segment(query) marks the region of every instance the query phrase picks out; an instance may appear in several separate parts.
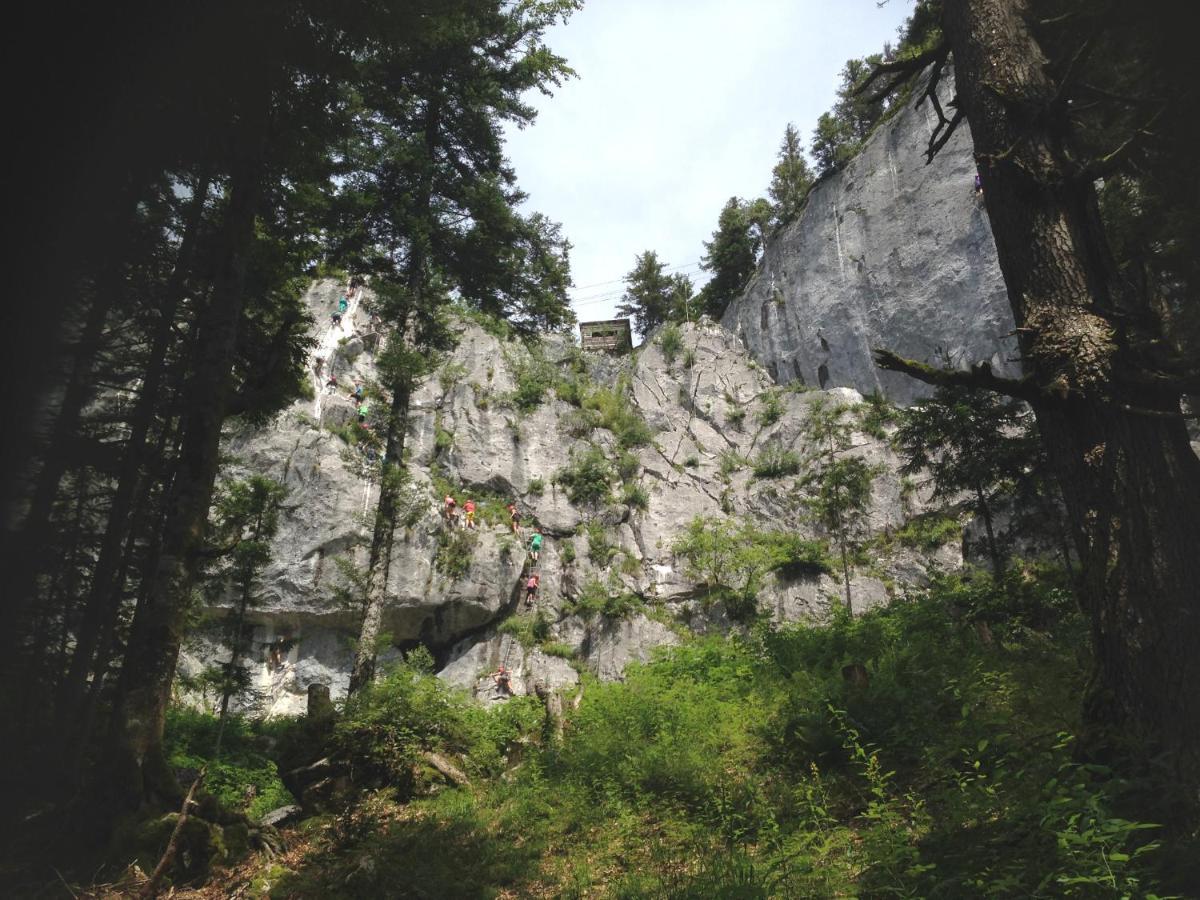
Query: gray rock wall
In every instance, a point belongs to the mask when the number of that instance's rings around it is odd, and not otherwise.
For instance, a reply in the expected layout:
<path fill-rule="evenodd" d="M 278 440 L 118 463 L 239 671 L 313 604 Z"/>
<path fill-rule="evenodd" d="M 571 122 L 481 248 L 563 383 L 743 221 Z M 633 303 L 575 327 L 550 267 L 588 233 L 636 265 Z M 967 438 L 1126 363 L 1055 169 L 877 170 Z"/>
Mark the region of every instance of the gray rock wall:
<path fill-rule="evenodd" d="M 759 271 L 742 298 L 730 305 L 723 320 L 780 384 L 800 380 L 811 387 L 850 386 L 865 394 L 878 390 L 902 405 L 928 393 L 928 388 L 909 378 L 874 368 L 871 350 L 881 346 L 916 360 L 959 366 L 989 360 L 997 371 L 1016 371 L 1012 318 L 985 209 L 973 194 L 974 166 L 969 129 L 964 123 L 930 165 L 925 165 L 925 150 L 936 121 L 928 101 L 915 110 L 911 103 L 874 133 L 858 157 L 814 188 L 801 217 L 769 241 Z M 944 107 L 953 95 L 953 80 L 947 77 L 938 91 Z"/>
<path fill-rule="evenodd" d="M 682 329 L 683 349 L 671 361 L 655 339 L 631 357 L 584 356 L 593 387 L 627 385 L 623 395 L 654 432 L 653 444 L 636 450 L 635 482 L 649 494 L 647 510 L 630 509 L 615 498 L 596 507 L 575 507 L 554 479 L 577 455 L 597 446 L 612 460 L 620 453 L 612 432 L 579 428 L 580 410 L 549 392 L 539 407 L 523 414 L 510 402 L 519 369 L 529 364 L 530 352 L 521 342 L 504 343 L 473 323 L 460 324 L 458 345 L 413 394 L 409 432 L 412 526 L 398 530 L 392 554 L 383 627 L 394 642 L 383 663 L 419 641 L 433 648 L 447 680 L 471 690 L 483 700 L 500 700 L 487 674 L 503 661 L 512 672 L 516 692 L 573 685 L 582 669 L 610 679 L 685 633 L 734 629 L 720 603 L 710 603 L 672 547 L 695 518 L 749 520 L 762 527 L 821 537 L 804 513 L 795 477 L 756 479 L 747 463 L 769 446 L 808 455 L 813 451 L 804 422 L 816 402 L 864 409 L 860 395 L 849 389 L 807 392 L 777 388 L 731 333 L 710 322 Z M 259 694 L 253 705 L 271 713 L 300 712 L 312 682 L 329 684 L 334 699 L 345 694 L 360 610 L 337 599 L 348 585 L 346 566 L 365 569 L 377 488 L 378 462 L 341 436 L 359 426 L 349 393 L 356 379 L 373 388 L 375 373 L 366 305 L 355 302 L 339 327 L 327 316 L 339 293 L 337 285 L 323 281 L 307 294 L 325 362 L 313 379 L 315 397 L 289 408 L 271 427 L 228 434 L 226 478 L 259 472 L 285 482 L 290 494 L 263 587 L 254 647 L 246 663 Z M 525 549 L 503 521 L 484 523 L 469 537 L 463 574 L 450 578 L 435 565 L 438 548 L 450 535 L 441 517 L 441 491 L 449 484 L 461 505 L 470 495 L 497 511 L 509 498 L 519 502 L 527 524 L 540 523 L 547 537 L 540 562 L 541 588 L 534 606 L 524 607 Z M 869 520 L 873 535 L 895 528 L 925 508 L 921 494 L 905 488 L 887 441 L 857 432 L 851 450 L 877 469 Z M 930 555 L 892 549 L 856 569 L 852 582 L 858 611 L 884 602 L 903 584 L 920 583 L 930 561 L 944 568 L 962 564 L 958 546 L 950 546 Z M 842 595 L 839 577 L 768 577 L 759 606 L 778 621 L 823 618 Z M 573 603 L 599 583 L 607 593 L 640 597 L 641 608 L 619 618 L 575 615 Z M 228 656 L 214 638 L 201 634 L 187 648 L 180 666 L 191 674 Z M 540 344 L 546 367 L 565 372 L 578 361 L 577 350 L 557 336 Z M 606 561 L 594 559 L 583 529 L 592 524 L 616 550 Z M 772 396 L 782 409 L 777 421 L 763 426 L 759 417 Z M 529 642 L 528 627 L 539 614 L 548 633 Z M 336 389 L 324 386 L 330 365 L 339 378 Z"/>

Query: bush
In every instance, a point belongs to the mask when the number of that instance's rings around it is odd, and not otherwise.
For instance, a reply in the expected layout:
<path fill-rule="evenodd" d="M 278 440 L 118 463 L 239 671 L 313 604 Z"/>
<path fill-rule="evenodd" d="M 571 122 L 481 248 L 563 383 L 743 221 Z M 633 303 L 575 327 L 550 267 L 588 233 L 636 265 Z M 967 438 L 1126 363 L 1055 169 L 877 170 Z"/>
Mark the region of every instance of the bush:
<path fill-rule="evenodd" d="M 730 449 L 723 450 L 719 457 L 719 471 L 722 478 L 726 480 L 735 472 L 742 468 L 745 464 L 745 460 L 736 450 Z"/>
<path fill-rule="evenodd" d="M 474 530 L 442 528 L 438 534 L 434 560 L 434 565 L 437 571 L 452 579 L 458 579 L 464 577 L 470 569 L 473 559 L 474 552 L 478 542 L 478 532 Z"/>
<path fill-rule="evenodd" d="M 644 510 L 648 509 L 649 503 L 649 494 L 644 488 L 636 484 L 627 484 L 623 490 L 621 499 L 623 503 L 632 509 L 639 510 Z"/>
<path fill-rule="evenodd" d="M 562 560 L 565 565 L 569 565 L 575 562 L 576 556 L 576 549 L 573 541 L 568 538 L 560 542 L 559 547 Z"/>
<path fill-rule="evenodd" d="M 588 559 L 601 568 L 607 566 L 618 551 L 618 547 L 610 541 L 609 536 L 602 523 L 594 521 L 586 524 L 583 529 L 588 541 Z"/>
<path fill-rule="evenodd" d="M 699 467 L 700 463 L 699 457 L 695 454 L 691 454 L 684 459 L 683 466 L 686 468 L 695 468 Z"/>
<path fill-rule="evenodd" d="M 585 451 L 576 455 L 567 467 L 558 471 L 554 477 L 555 482 L 563 486 L 571 503 L 577 505 L 588 505 L 600 503 L 609 496 L 609 489 L 612 478 L 612 469 L 603 451 L 596 447 L 590 447 Z"/>
<path fill-rule="evenodd" d="M 963 531 L 962 525 L 956 517 L 939 514 L 927 514 L 910 519 L 896 532 L 895 536 L 903 546 L 931 552 L 950 542 L 961 540 Z"/>
<path fill-rule="evenodd" d="M 591 619 L 599 615 L 609 619 L 619 619 L 627 617 L 644 608 L 644 603 L 641 598 L 625 590 L 614 577 L 607 584 L 592 577 L 583 585 L 576 599 L 568 605 L 569 613 L 585 619 Z"/>
<path fill-rule="evenodd" d="M 393 785 L 401 798 L 411 796 L 417 784 L 415 771 L 424 750 L 458 755 L 469 773 L 498 774 L 502 767 L 504 748 L 522 732 L 534 729 L 541 721 L 540 705 L 535 698 L 515 697 L 492 713 L 474 703 L 466 693 L 447 686 L 435 676 L 406 663 L 382 679 L 348 698 L 344 715 L 334 730 L 335 750 L 350 760 L 360 782 Z"/>
<path fill-rule="evenodd" d="M 763 395 L 761 407 L 758 414 L 758 421 L 761 426 L 766 427 L 776 423 L 782 416 L 784 412 L 784 405 L 779 391 L 775 389 L 770 389 Z"/>
<path fill-rule="evenodd" d="M 512 365 L 515 387 L 510 399 L 513 405 L 522 413 L 529 413 L 541 405 L 547 392 L 556 380 L 554 367 L 538 351 L 532 351 L 526 356 L 519 357 Z"/>
<path fill-rule="evenodd" d="M 682 363 L 685 369 L 692 369 L 696 360 L 696 355 L 695 350 L 690 348 L 684 352 Z"/>
<path fill-rule="evenodd" d="M 623 375 L 613 388 L 598 388 L 586 397 L 582 408 L 594 414 L 591 420 L 594 425 L 611 431 L 622 449 L 626 449 L 648 445 L 653 440 L 653 434 L 640 412 L 629 400 L 629 379 Z"/>
<path fill-rule="evenodd" d="M 740 406 L 731 406 L 726 408 L 726 419 L 731 426 L 737 430 L 741 430 L 745 420 L 746 412 L 745 408 Z"/>
<path fill-rule="evenodd" d="M 682 337 L 679 329 L 675 324 L 671 323 L 663 327 L 658 342 L 662 353 L 668 365 L 672 364 L 682 348 Z"/>
<path fill-rule="evenodd" d="M 544 493 L 545 484 L 543 478 L 534 478 L 529 481 L 528 491 L 531 495 L 540 496 Z"/>
<path fill-rule="evenodd" d="M 240 715 L 228 715 L 222 742 L 221 759 L 214 761 L 211 757 L 219 725 L 217 716 L 189 708 L 171 707 L 167 712 L 164 740 L 164 748 L 169 763 L 173 768 L 195 770 L 209 766 L 203 789 L 214 795 L 225 808 L 244 813 L 253 820 L 295 800 L 282 783 L 275 763 L 266 752 L 267 741 L 255 733 L 255 724 Z"/>
<path fill-rule="evenodd" d="M 753 471 L 755 476 L 759 478 L 775 478 L 797 474 L 801 466 L 801 457 L 794 451 L 786 450 L 776 445 L 772 445 L 765 448 L 753 462 Z"/>

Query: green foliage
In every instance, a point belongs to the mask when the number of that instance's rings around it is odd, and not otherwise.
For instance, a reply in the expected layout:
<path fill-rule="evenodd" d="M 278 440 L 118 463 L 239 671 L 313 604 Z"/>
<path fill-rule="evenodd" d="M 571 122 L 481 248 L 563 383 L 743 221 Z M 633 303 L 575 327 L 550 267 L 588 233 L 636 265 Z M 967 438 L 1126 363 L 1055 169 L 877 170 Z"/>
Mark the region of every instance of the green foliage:
<path fill-rule="evenodd" d="M 594 505 L 602 502 L 608 498 L 610 485 L 613 476 L 612 467 L 604 453 L 598 447 L 589 447 L 588 449 L 575 455 L 567 466 L 555 474 L 554 481 L 563 487 L 570 502 L 577 505 Z"/>
<path fill-rule="evenodd" d="M 696 359 L 696 351 L 692 348 L 688 348 L 683 355 L 682 362 L 684 369 L 691 369 L 695 365 Z"/>
<path fill-rule="evenodd" d="M 534 478 L 529 481 L 528 492 L 535 496 L 540 496 L 544 493 L 545 485 L 544 480 L 540 478 Z"/>
<path fill-rule="evenodd" d="M 784 412 L 784 405 L 780 392 L 772 387 L 762 395 L 761 406 L 757 418 L 760 426 L 767 427 L 776 423 L 782 416 Z"/>
<path fill-rule="evenodd" d="M 686 468 L 698 468 L 700 464 L 700 461 L 698 456 L 694 454 L 689 454 L 684 460 L 682 465 Z"/>
<path fill-rule="evenodd" d="M 497 633 L 510 635 L 528 649 L 541 645 L 548 639 L 550 634 L 550 623 L 542 611 L 538 609 L 537 613 L 511 616 L 503 621 L 497 629 Z"/>
<path fill-rule="evenodd" d="M 604 525 L 598 521 L 591 521 L 582 526 L 582 532 L 586 535 L 588 543 L 588 557 L 597 567 L 604 567 L 608 565 L 619 549 L 612 541 Z"/>
<path fill-rule="evenodd" d="M 726 410 L 725 416 L 730 425 L 737 430 L 741 430 L 746 416 L 746 411 L 744 407 L 740 406 L 728 406 Z"/>
<path fill-rule="evenodd" d="M 576 550 L 573 540 L 565 539 L 559 543 L 559 551 L 564 565 L 571 565 L 576 560 Z"/>
<path fill-rule="evenodd" d="M 440 453 L 447 452 L 453 448 L 454 444 L 454 436 L 453 432 L 443 429 L 439 424 L 435 426 L 434 445 L 435 452 Z"/>
<path fill-rule="evenodd" d="M 502 767 L 504 749 L 517 735 L 535 728 L 541 717 L 535 698 L 514 698 L 493 713 L 477 705 L 463 692 L 448 687 L 439 678 L 405 662 L 384 678 L 352 696 L 347 702 L 343 718 L 336 724 L 333 741 L 336 751 L 351 762 L 361 782 L 390 785 L 402 796 L 409 796 L 417 788 L 422 751 L 441 752 L 458 756 L 469 773 L 498 774 Z"/>
<path fill-rule="evenodd" d="M 956 517 L 940 514 L 928 514 L 910 519 L 895 533 L 895 537 L 903 546 L 915 548 L 926 551 L 933 551 L 947 543 L 962 540 L 962 524 Z"/>
<path fill-rule="evenodd" d="M 1087 673 L 1077 651 L 1087 628 L 1053 574 L 1039 571 L 996 584 L 987 578 L 935 578 L 930 589 L 854 618 L 836 610 L 827 625 L 760 626 L 744 637 L 713 635 L 658 650 L 652 663 L 628 666 L 623 682 L 588 683 L 584 702 L 572 712 L 562 741 L 530 742 L 519 770 L 506 777 L 398 807 L 386 806 L 345 839 L 322 846 L 314 864 L 283 883 L 289 893 L 327 896 L 388 894 L 381 876 L 360 866 L 367 856 L 431 896 L 513 896 L 712 897 L 1148 897 L 1174 895 L 1155 866 L 1169 852 L 1186 864 L 1187 846 L 1170 847 L 1162 830 L 1119 811 L 1129 788 L 1105 768 L 1071 760 L 1077 696 Z M 411 676 L 399 684 L 412 698 L 368 719 L 372 747 L 467 747 L 457 701 L 440 688 L 441 703 L 419 701 L 420 681 Z M 605 615 L 619 584 L 586 583 L 579 606 L 592 617 Z M 410 765 L 379 765 L 380 749 L 367 756 L 407 793 Z M 868 673 L 868 682 L 850 683 L 842 672 L 851 663 Z M 531 706 L 521 728 L 540 729 L 540 711 Z M 993 644 L 979 640 L 979 618 L 992 624 Z M 520 729 L 489 731 L 510 738 Z"/>
<path fill-rule="evenodd" d="M 600 616 L 612 620 L 625 618 L 644 608 L 644 602 L 641 598 L 624 589 L 614 576 L 606 583 L 594 578 L 589 579 L 580 589 L 577 597 L 566 605 L 569 613 L 585 619 L 590 619 Z"/>
<path fill-rule="evenodd" d="M 634 268 L 624 278 L 626 289 L 616 310 L 618 316 L 629 316 L 633 318 L 636 331 L 643 336 L 665 322 L 683 320 L 684 311 L 692 296 L 693 290 L 690 279 L 681 273 L 666 274 L 666 262 L 659 260 L 655 251 L 646 251 L 636 257 Z"/>
<path fill-rule="evenodd" d="M 226 716 L 220 759 L 212 759 L 219 724 L 216 716 L 185 707 L 170 707 L 167 712 L 164 745 L 168 762 L 172 767 L 193 770 L 208 766 L 204 789 L 215 796 L 225 808 L 242 812 L 254 820 L 274 809 L 294 801 L 280 779 L 276 765 L 266 751 L 267 742 L 259 733 L 259 727 L 246 718 L 235 715 Z"/>
<path fill-rule="evenodd" d="M 752 464 L 754 475 L 759 478 L 775 478 L 797 474 L 801 466 L 801 457 L 797 452 L 785 449 L 780 446 L 772 444 L 764 448 L 755 459 Z"/>
<path fill-rule="evenodd" d="M 434 565 L 437 571 L 451 579 L 457 579 L 465 576 L 470 569 L 478 539 L 478 530 L 442 528 L 438 533 L 434 561 Z"/>
<path fill-rule="evenodd" d="M 762 220 L 768 217 L 765 204 L 748 203 L 737 197 L 730 197 L 719 214 L 717 228 L 710 241 L 704 242 L 705 251 L 700 266 L 712 276 L 697 298 L 704 312 L 716 319 L 722 316 L 729 303 L 740 296 L 754 273 L 763 242 Z"/>
<path fill-rule="evenodd" d="M 883 440 L 887 437 L 886 426 L 897 422 L 901 417 L 900 411 L 889 402 L 884 395 L 876 391 L 866 395 L 864 404 L 857 408 L 860 426 L 865 433 L 879 440 Z"/>
<path fill-rule="evenodd" d="M 728 480 L 731 475 L 745 466 L 746 460 L 735 450 L 731 448 L 722 451 L 719 457 L 719 471 L 722 478 Z"/>
<path fill-rule="evenodd" d="M 778 160 L 773 170 L 768 193 L 773 202 L 772 223 L 776 228 L 796 220 L 803 207 L 814 180 L 813 174 L 804 155 L 799 132 L 792 123 L 788 123 L 778 154 Z"/>
<path fill-rule="evenodd" d="M 649 493 L 639 484 L 631 483 L 625 485 L 621 497 L 621 502 L 632 509 L 644 511 L 649 507 Z"/>
<path fill-rule="evenodd" d="M 510 360 L 515 386 L 510 399 L 515 408 L 524 413 L 529 413 L 542 404 L 547 391 L 557 383 L 557 373 L 552 363 L 547 360 L 538 348 L 532 347 L 527 354 L 521 354 Z"/>
<path fill-rule="evenodd" d="M 673 364 L 683 347 L 682 338 L 679 328 L 673 322 L 663 326 L 658 339 L 659 347 L 668 365 Z"/>
<path fill-rule="evenodd" d="M 623 374 L 612 388 L 600 387 L 588 394 L 583 401 L 583 409 L 593 414 L 593 425 L 613 432 L 620 448 L 627 449 L 649 445 L 654 436 L 637 407 L 631 402 L 629 377 Z"/>
<path fill-rule="evenodd" d="M 826 546 L 820 542 L 804 540 L 794 533 L 762 530 L 750 523 L 697 517 L 690 522 L 686 532 L 672 545 L 672 551 L 687 562 L 687 575 L 706 584 L 716 597 L 736 606 L 744 612 L 750 612 L 767 574 L 778 571 L 790 578 L 833 571 Z"/>

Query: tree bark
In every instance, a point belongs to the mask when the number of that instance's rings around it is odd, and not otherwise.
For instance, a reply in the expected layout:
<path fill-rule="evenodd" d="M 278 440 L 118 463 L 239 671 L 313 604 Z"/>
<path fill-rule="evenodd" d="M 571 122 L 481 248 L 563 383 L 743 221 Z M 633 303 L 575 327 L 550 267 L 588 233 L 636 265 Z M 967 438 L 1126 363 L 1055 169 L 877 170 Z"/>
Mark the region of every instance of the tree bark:
<path fill-rule="evenodd" d="M 1179 803 L 1194 805 L 1200 772 L 1200 606 L 1200 462 L 1190 447 L 1180 410 L 1180 393 L 1166 385 L 1153 388 L 1128 347 L 1129 330 L 1154 328 L 1150 298 L 1119 279 L 1100 219 L 1094 187 L 1073 152 L 1066 110 L 1031 30 L 1027 0 L 946 0 L 944 26 L 953 51 L 960 108 L 966 111 L 985 188 L 985 198 L 1018 332 L 1025 371 L 1039 390 L 1033 403 L 1051 467 L 1059 483 L 1076 538 L 1081 604 L 1091 618 L 1096 661 L 1085 700 L 1085 747 L 1102 759 L 1164 763 L 1184 786 Z"/>
<path fill-rule="evenodd" d="M 149 578 L 146 601 L 136 614 L 122 674 L 123 689 L 117 699 L 111 755 L 116 782 L 128 799 L 141 800 L 157 796 L 162 788 L 168 796 L 178 792 L 167 776 L 161 745 L 164 721 L 198 559 L 203 546 L 213 486 L 219 466 L 219 442 L 230 393 L 230 379 L 244 303 L 244 286 L 263 180 L 263 163 L 270 96 L 264 85 L 259 94 L 245 103 L 234 145 L 238 152 L 231 165 L 229 201 L 223 228 L 220 263 L 211 299 L 200 320 L 196 364 L 186 390 L 179 464 L 171 491 L 158 561 Z"/>
<path fill-rule="evenodd" d="M 995 578 L 998 582 L 1003 574 L 1003 566 L 995 536 L 991 510 L 981 485 L 975 485 L 977 508 L 984 522 L 988 551 Z"/>
<path fill-rule="evenodd" d="M 412 385 L 412 375 L 406 370 L 392 386 L 393 397 L 388 417 L 384 460 L 382 465 L 380 495 L 376 511 L 368 568 L 368 581 L 366 605 L 348 691 L 351 695 L 374 680 L 378 640 L 394 535 L 397 493 L 399 482 L 397 467 L 402 466 Z M 424 165 L 415 201 L 414 220 L 420 224 L 413 236 L 407 268 L 407 280 L 410 296 L 391 341 L 408 341 L 409 319 L 419 312 L 426 293 L 427 236 L 431 229 L 423 228 L 432 213 L 433 171 L 440 138 L 441 109 L 439 95 L 428 100 L 423 123 Z"/>

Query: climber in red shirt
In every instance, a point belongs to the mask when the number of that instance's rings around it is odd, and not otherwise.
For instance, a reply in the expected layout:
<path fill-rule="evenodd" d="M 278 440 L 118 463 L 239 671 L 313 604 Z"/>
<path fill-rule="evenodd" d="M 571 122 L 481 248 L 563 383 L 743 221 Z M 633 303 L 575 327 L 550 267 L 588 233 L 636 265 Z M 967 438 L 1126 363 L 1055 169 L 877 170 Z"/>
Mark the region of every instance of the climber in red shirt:
<path fill-rule="evenodd" d="M 463 505 L 465 516 L 465 528 L 474 529 L 475 525 L 474 521 L 475 517 L 476 507 L 474 500 L 469 498 Z"/>
<path fill-rule="evenodd" d="M 539 586 L 540 579 L 540 575 L 533 573 L 526 582 L 526 596 L 525 601 L 527 605 L 532 605 Z"/>
<path fill-rule="evenodd" d="M 456 523 L 457 504 L 452 495 L 446 494 L 444 500 L 444 513 L 448 524 L 452 526 Z"/>

